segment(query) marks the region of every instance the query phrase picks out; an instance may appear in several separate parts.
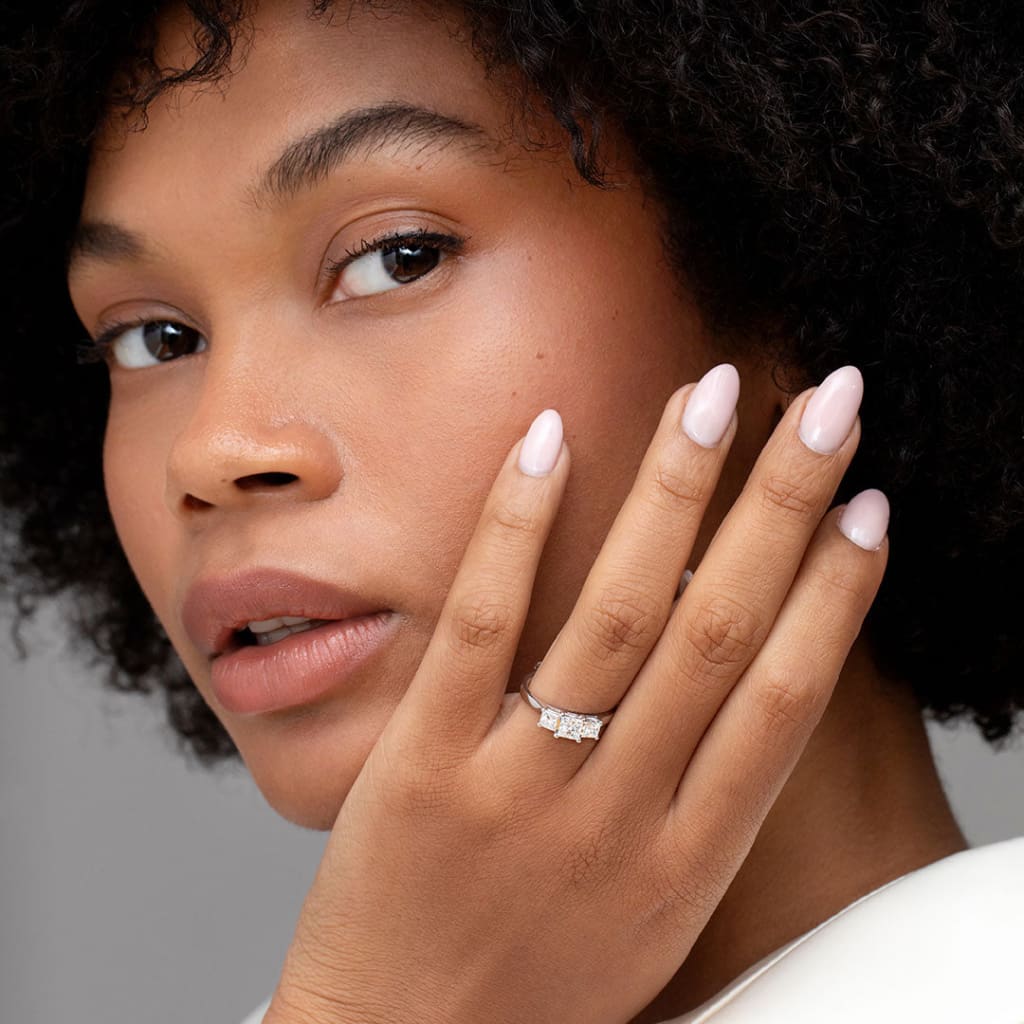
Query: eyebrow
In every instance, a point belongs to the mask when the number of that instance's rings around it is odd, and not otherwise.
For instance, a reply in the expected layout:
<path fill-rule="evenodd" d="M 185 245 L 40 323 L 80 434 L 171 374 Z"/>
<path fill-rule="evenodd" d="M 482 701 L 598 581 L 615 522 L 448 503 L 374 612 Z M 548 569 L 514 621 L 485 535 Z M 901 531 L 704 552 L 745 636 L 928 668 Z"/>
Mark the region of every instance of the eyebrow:
<path fill-rule="evenodd" d="M 119 225 L 97 220 L 84 222 L 77 225 L 68 248 L 68 257 L 66 262 L 69 267 L 78 260 L 86 258 L 102 260 L 112 263 L 116 263 L 122 260 L 140 260 L 146 258 L 148 251 L 140 236 Z"/>
<path fill-rule="evenodd" d="M 258 179 L 245 190 L 247 203 L 258 209 L 268 204 L 279 205 L 318 185 L 343 163 L 360 152 L 367 153 L 391 145 L 421 144 L 421 151 L 457 143 L 474 156 L 492 140 L 481 126 L 416 105 L 389 102 L 347 111 L 325 124 L 288 143 Z M 142 236 L 112 222 L 84 221 L 77 225 L 68 243 L 65 264 L 66 270 L 85 259 L 112 262 L 152 260 L 154 255 Z"/>
<path fill-rule="evenodd" d="M 314 187 L 339 165 L 360 150 L 369 151 L 391 144 L 422 143 L 422 149 L 460 142 L 469 151 L 478 151 L 489 137 L 482 127 L 418 106 L 396 103 L 385 103 L 376 106 L 345 112 L 331 122 L 291 142 L 267 169 L 255 189 L 248 189 L 249 198 L 258 206 L 268 199 L 282 201 L 293 197 L 302 190 Z"/>

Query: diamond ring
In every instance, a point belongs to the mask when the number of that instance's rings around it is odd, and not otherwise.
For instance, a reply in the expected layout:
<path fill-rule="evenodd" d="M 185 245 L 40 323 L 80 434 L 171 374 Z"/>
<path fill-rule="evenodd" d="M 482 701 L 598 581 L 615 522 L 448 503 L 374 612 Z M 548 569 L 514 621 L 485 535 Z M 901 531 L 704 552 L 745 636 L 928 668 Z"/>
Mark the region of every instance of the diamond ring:
<path fill-rule="evenodd" d="M 538 662 L 531 673 L 524 679 L 520 687 L 520 694 L 531 707 L 541 712 L 537 727 L 546 728 L 553 732 L 555 738 L 564 738 L 574 740 L 578 743 L 584 738 L 598 740 L 601 728 L 612 716 L 615 708 L 599 714 L 575 712 L 555 707 L 537 699 L 529 690 L 529 683 L 542 662 Z"/>

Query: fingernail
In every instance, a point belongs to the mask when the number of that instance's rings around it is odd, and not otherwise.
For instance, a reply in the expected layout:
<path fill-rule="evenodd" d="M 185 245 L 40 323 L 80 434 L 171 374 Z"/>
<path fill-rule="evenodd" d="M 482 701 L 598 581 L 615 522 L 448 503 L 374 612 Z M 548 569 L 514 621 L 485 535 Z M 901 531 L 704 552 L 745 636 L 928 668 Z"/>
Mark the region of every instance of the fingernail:
<path fill-rule="evenodd" d="M 841 447 L 854 425 L 863 395 L 863 379 L 857 367 L 849 365 L 835 370 L 825 378 L 808 401 L 801 418 L 799 436 L 807 447 L 820 454 L 832 454 Z"/>
<path fill-rule="evenodd" d="M 875 489 L 869 489 L 861 492 L 851 499 L 843 511 L 838 524 L 841 531 L 851 542 L 867 550 L 878 550 L 887 533 L 890 511 L 888 500 L 882 491 Z"/>
<path fill-rule="evenodd" d="M 561 449 L 563 434 L 563 427 L 560 415 L 555 409 L 546 409 L 534 419 L 521 446 L 518 463 L 519 469 L 525 474 L 536 477 L 543 477 L 550 473 L 557 461 Z"/>
<path fill-rule="evenodd" d="M 693 441 L 705 448 L 715 448 L 725 435 L 736 407 L 739 391 L 739 377 L 737 369 L 732 364 L 724 363 L 713 368 L 704 375 L 688 398 L 682 419 L 683 430 Z"/>

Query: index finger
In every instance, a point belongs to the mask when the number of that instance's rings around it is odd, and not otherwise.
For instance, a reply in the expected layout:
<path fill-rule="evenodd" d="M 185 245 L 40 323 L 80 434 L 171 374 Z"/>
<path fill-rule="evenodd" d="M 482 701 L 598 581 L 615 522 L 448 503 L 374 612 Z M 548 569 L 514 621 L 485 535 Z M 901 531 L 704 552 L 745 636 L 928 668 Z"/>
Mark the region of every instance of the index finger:
<path fill-rule="evenodd" d="M 474 750 L 498 714 L 528 610 L 540 557 L 565 487 L 571 463 L 559 412 L 547 408 L 535 418 L 527 434 L 509 452 L 487 498 L 479 520 L 463 556 L 423 660 L 393 717 L 397 728 L 414 730 L 421 745 L 439 744 L 449 749 Z"/>

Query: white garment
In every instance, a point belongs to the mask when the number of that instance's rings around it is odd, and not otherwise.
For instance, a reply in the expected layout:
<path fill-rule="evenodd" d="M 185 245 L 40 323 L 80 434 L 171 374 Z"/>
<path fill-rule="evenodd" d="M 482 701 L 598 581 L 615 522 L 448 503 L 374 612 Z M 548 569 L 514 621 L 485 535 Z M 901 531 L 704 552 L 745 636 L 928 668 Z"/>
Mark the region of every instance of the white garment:
<path fill-rule="evenodd" d="M 1024 836 L 956 853 L 884 884 L 755 964 L 704 1005 L 662 1024 L 863 1024 L 1024 1024 L 1024 981 L 1020 967 L 1024 950 Z M 261 1024 L 269 999 L 241 1023 Z"/>
<path fill-rule="evenodd" d="M 262 1024 L 263 1017 L 268 1009 L 271 1000 L 269 998 L 258 1007 L 248 1016 L 240 1024 Z"/>
<path fill-rule="evenodd" d="M 1024 836 L 956 853 L 886 883 L 758 962 L 702 1006 L 665 1024 L 867 1024 L 1024 1024 L 1024 980 L 1020 974 L 1024 945 Z"/>

